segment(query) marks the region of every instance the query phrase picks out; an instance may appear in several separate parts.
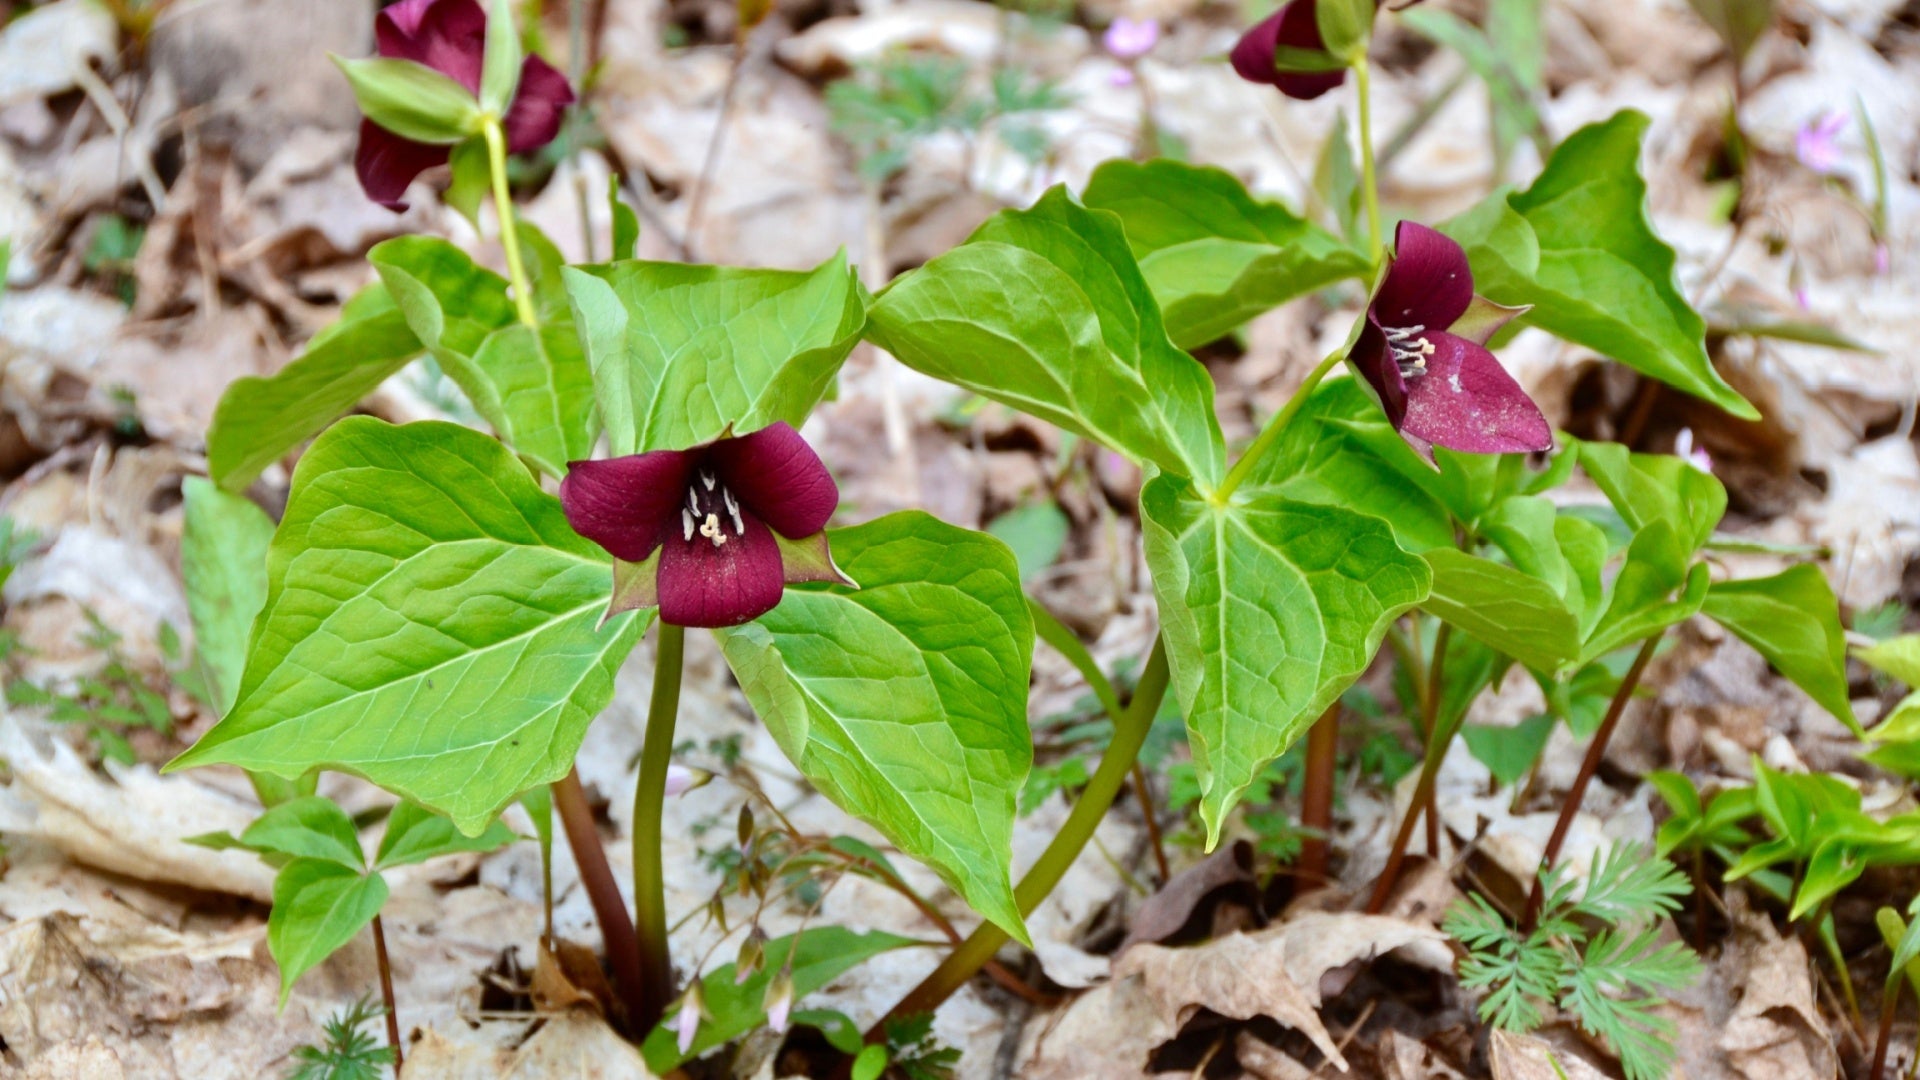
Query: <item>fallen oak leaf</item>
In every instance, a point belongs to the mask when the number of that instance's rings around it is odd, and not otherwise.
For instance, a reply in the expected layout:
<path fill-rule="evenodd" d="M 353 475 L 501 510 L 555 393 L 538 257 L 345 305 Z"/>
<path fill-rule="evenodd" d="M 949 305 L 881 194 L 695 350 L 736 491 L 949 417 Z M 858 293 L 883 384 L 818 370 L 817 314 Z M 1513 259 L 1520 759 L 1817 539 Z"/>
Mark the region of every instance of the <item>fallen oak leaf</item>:
<path fill-rule="evenodd" d="M 1161 889 L 1146 900 L 1133 915 L 1128 934 L 1115 953 L 1123 953 L 1134 944 L 1163 942 L 1180 932 L 1209 898 L 1229 888 L 1251 888 L 1255 878 L 1252 871 L 1253 845 L 1245 840 L 1239 840 L 1218 850 L 1214 854 L 1174 875 Z"/>

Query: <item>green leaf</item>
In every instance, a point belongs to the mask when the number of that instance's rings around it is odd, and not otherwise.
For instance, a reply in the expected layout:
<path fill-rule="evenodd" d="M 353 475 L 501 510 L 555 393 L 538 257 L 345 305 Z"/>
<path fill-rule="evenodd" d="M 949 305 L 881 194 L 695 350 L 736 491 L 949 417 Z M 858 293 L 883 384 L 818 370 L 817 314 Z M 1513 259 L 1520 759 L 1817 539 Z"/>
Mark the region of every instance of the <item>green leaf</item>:
<path fill-rule="evenodd" d="M 812 271 L 805 272 L 631 261 L 566 269 L 564 279 L 592 368 L 599 406 L 614 457 L 657 449 L 681 449 L 715 440 L 730 430 L 743 434 L 782 420 L 798 428 L 827 391 L 833 377 L 857 341 L 865 321 L 866 293 L 841 254 Z"/>
<path fill-rule="evenodd" d="M 1706 22 L 1728 47 L 1737 65 L 1743 61 L 1753 46 L 1774 21 L 1774 0 L 1688 0 L 1690 6 Z"/>
<path fill-rule="evenodd" d="M 754 622 L 718 633 L 724 652 L 746 694 L 791 760 L 835 804 L 878 828 L 899 850 L 931 866 L 979 912 L 1025 942 L 1026 931 L 1012 891 L 1009 862 L 1016 796 L 1032 763 L 1026 704 L 1034 631 L 1012 553 L 998 540 L 910 511 L 830 534 L 834 561 L 861 588 L 811 587 L 791 589 L 778 607 Z"/>
<path fill-rule="evenodd" d="M 1506 305 L 1533 305 L 1526 321 L 1575 344 L 1583 345 L 1745 419 L 1759 419 L 1758 411 L 1716 373 L 1704 347 L 1705 324 L 1680 293 L 1674 276 L 1675 254 L 1652 229 L 1646 210 L 1646 185 L 1638 169 L 1641 142 L 1649 122 L 1645 115 L 1629 110 L 1578 131 L 1558 146 L 1541 176 L 1524 192 L 1500 192 L 1442 227 L 1467 248 L 1479 292 Z"/>
<path fill-rule="evenodd" d="M 1432 571 L 1430 594 L 1421 607 L 1536 671 L 1552 673 L 1580 654 L 1578 627 L 1573 615 L 1551 585 L 1510 566 L 1448 548 L 1437 548 L 1422 554 Z"/>
<path fill-rule="evenodd" d="M 1865 738 L 1851 707 L 1846 672 L 1845 632 L 1839 621 L 1838 603 L 1824 574 L 1812 564 L 1800 564 L 1772 577 L 1713 583 L 1708 592 L 1702 611 L 1763 655 L 1773 666 L 1813 698 L 1824 710 Z"/>
<path fill-rule="evenodd" d="M 851 1080 L 879 1080 L 889 1063 L 887 1046 L 875 1044 L 862 1047 L 852 1066 Z"/>
<path fill-rule="evenodd" d="M 1385 521 L 1243 487 L 1226 506 L 1205 500 L 1183 479 L 1163 474 L 1147 483 L 1141 498 L 1145 542 L 1176 692 L 1187 722 L 1209 848 L 1217 843 L 1226 814 L 1267 763 L 1280 756 L 1369 664 L 1391 620 L 1426 597 L 1430 576 L 1424 562 L 1399 548 Z"/>
<path fill-rule="evenodd" d="M 251 485 L 264 468 L 315 435 L 401 369 L 423 349 L 383 286 L 373 285 L 355 296 L 342 310 L 340 320 L 312 340 L 303 355 L 270 377 L 243 377 L 230 384 L 219 401 L 207 435 L 209 475 L 225 490 L 239 492 Z"/>
<path fill-rule="evenodd" d="M 621 183 L 618 175 L 609 175 L 607 196 L 612 220 L 612 260 L 617 262 L 635 259 L 641 232 L 641 224 L 637 212 L 621 198 Z"/>
<path fill-rule="evenodd" d="M 267 934 L 268 945 L 281 971 L 281 1008 L 298 978 L 347 944 L 378 914 L 388 895 L 387 882 L 378 874 L 368 874 L 331 862 L 312 859 L 296 859 L 281 870 L 276 878 Z"/>
<path fill-rule="evenodd" d="M 181 543 L 181 566 L 194 632 L 196 651 L 211 672 L 214 705 L 221 715 L 230 709 L 240 684 L 252 622 L 265 603 L 267 586 L 266 557 L 275 526 L 266 513 L 248 499 L 219 490 L 210 480 L 191 476 L 184 481 L 184 525 Z"/>
<path fill-rule="evenodd" d="M 1579 463 L 1625 521 L 1636 532 L 1660 520 L 1667 523 L 1688 557 L 1706 544 L 1724 514 L 1727 503 L 1726 489 L 1715 477 L 1674 456 L 1631 453 L 1622 444 L 1578 442 Z"/>
<path fill-rule="evenodd" d="M 565 775 L 591 718 L 611 699 L 614 673 L 643 627 L 641 619 L 622 615 L 599 628 L 610 587 L 610 562 L 602 550 L 571 532 L 561 508 L 499 442 L 457 425 L 433 422 L 399 426 L 355 416 L 331 428 L 300 461 L 284 520 L 269 552 L 269 590 L 237 703 L 230 714 L 168 768 L 224 762 L 292 778 L 316 765 L 351 772 L 451 816 L 462 831 L 473 835 L 521 790 Z"/>
<path fill-rule="evenodd" d="M 1357 62 L 1365 58 L 1377 6 L 1374 0 L 1318 0 L 1314 8 L 1317 26 L 1326 51 L 1334 56 Z"/>
<path fill-rule="evenodd" d="M 449 155 L 450 181 L 441 201 L 464 216 L 478 234 L 481 228 L 480 209 L 491 195 L 491 161 L 484 137 L 475 135 L 456 145 Z"/>
<path fill-rule="evenodd" d="M 1353 378 L 1340 377 L 1324 381 L 1294 417 L 1273 447 L 1257 462 L 1248 483 L 1273 488 L 1292 500 L 1339 507 L 1388 521 L 1400 546 L 1414 552 L 1454 545 L 1454 529 L 1447 508 L 1419 482 L 1374 451 L 1375 441 L 1366 434 L 1369 425 L 1378 425 L 1404 450 L 1404 444 L 1380 415 L 1379 408 Z M 1421 463 L 1423 472 L 1433 471 Z"/>
<path fill-rule="evenodd" d="M 1224 443 L 1213 408 L 1213 387 L 1205 368 L 1168 340 L 1157 305 L 1133 258 L 1117 216 L 1084 208 L 1058 186 L 1027 211 L 1005 210 L 980 227 L 966 243 L 901 277 L 875 298 L 868 337 L 909 366 L 1100 442 L 1132 460 L 1214 485 L 1224 473 Z"/>
<path fill-rule="evenodd" d="M 490 0 L 485 34 L 479 98 L 481 108 L 496 117 L 505 117 L 517 91 L 524 58 L 519 34 L 514 21 L 511 0 Z"/>
<path fill-rule="evenodd" d="M 411 60 L 385 58 L 345 59 L 334 55 L 333 60 L 349 82 L 361 112 L 375 124 L 400 137 L 417 142 L 438 145 L 452 145 L 481 130 L 483 114 L 473 94 L 455 79 Z"/>
<path fill-rule="evenodd" d="M 1354 156 L 1346 116 L 1337 114 L 1315 169 L 1313 183 L 1317 198 L 1329 208 L 1341 236 L 1351 243 L 1365 243 L 1364 230 L 1362 178 L 1354 163 Z"/>
<path fill-rule="evenodd" d="M 382 870 L 423 862 L 434 857 L 461 852 L 489 852 L 505 846 L 519 838 L 502 822 L 495 820 L 478 836 L 469 837 L 459 832 L 450 820 L 410 800 L 404 800 L 393 808 L 388 818 L 384 835 L 375 858 L 375 869 Z"/>
<path fill-rule="evenodd" d="M 1461 735 L 1473 757 L 1488 767 L 1496 783 L 1502 786 L 1515 784 L 1528 773 L 1538 759 L 1557 719 L 1547 713 L 1526 718 L 1516 725 L 1504 726 L 1469 724 L 1461 728 Z"/>
<path fill-rule="evenodd" d="M 1274 202 L 1256 200 L 1236 178 L 1224 171 L 1160 158 L 1143 164 L 1116 158 L 1094 171 L 1083 196 L 1086 206 L 1119 214 L 1132 252 L 1161 309 L 1169 336 L 1182 348 L 1193 348 L 1217 339 L 1248 320 L 1295 297 L 1348 278 L 1364 279 L 1371 268 L 1366 256 Z"/>
<path fill-rule="evenodd" d="M 733 963 L 713 969 L 701 981 L 702 999 L 712 1019 L 702 1024 L 687 1054 L 680 1054 L 670 1021 L 650 1032 L 641 1048 L 649 1069 L 660 1076 L 765 1024 L 764 998 L 775 973 L 790 963 L 796 1003 L 873 957 L 891 951 L 924 943 L 884 932 L 857 933 L 839 926 L 823 926 L 768 941 L 764 951 L 765 961 L 760 970 L 741 983 L 736 983 Z"/>
<path fill-rule="evenodd" d="M 1613 582 L 1610 601 L 1583 646 L 1579 659 L 1584 664 L 1629 644 L 1640 642 L 1699 612 L 1709 589 L 1710 573 L 1705 562 L 1689 565 L 1667 522 L 1657 521 L 1640 530 L 1628 548 L 1627 556 Z"/>
<path fill-rule="evenodd" d="M 1894 678 L 1914 689 L 1920 689 L 1920 633 L 1895 637 L 1855 651 L 1855 656 L 1870 667 Z"/>
<path fill-rule="evenodd" d="M 358 873 L 365 867 L 365 859 L 354 824 L 342 808 L 329 799 L 317 796 L 306 796 L 293 799 L 268 809 L 245 830 L 238 839 L 239 845 L 260 853 L 272 853 L 334 863 Z"/>
<path fill-rule="evenodd" d="M 433 237 L 411 236 L 385 241 L 367 255 L 414 332 L 498 435 L 547 475 L 562 476 L 567 462 L 587 457 L 592 449 L 593 378 L 564 305 L 557 308 L 557 264 L 533 282 L 544 316 L 538 330 L 518 322 L 505 279 L 481 267 L 451 243 Z M 552 246 L 543 242 L 534 247 L 535 256 Z"/>
<path fill-rule="evenodd" d="M 985 531 L 1008 545 L 1014 551 L 1022 582 L 1029 582 L 1051 566 L 1058 558 L 1070 533 L 1071 523 L 1063 511 L 1053 502 L 1037 502 L 1021 506 L 1000 515 L 987 524 Z"/>
<path fill-rule="evenodd" d="M 1603 573 L 1608 556 L 1607 537 L 1598 526 L 1577 517 L 1560 515 L 1552 502 L 1542 496 L 1520 495 L 1503 500 L 1478 521 L 1478 531 L 1502 551 L 1519 570 L 1551 586 L 1575 620 L 1577 639 L 1584 640 L 1601 614 L 1605 598 Z"/>

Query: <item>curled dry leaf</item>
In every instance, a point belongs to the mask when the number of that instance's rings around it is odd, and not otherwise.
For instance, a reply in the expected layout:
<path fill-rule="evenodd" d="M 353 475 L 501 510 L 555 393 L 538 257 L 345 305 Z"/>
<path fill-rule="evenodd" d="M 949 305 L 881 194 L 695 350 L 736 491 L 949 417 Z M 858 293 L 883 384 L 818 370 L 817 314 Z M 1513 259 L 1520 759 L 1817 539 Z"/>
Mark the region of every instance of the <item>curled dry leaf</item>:
<path fill-rule="evenodd" d="M 1806 949 L 1796 938 L 1781 938 L 1766 915 L 1742 912 L 1737 915 L 1734 940 L 1723 954 L 1714 980 L 1724 986 L 1744 988 L 1720 1032 L 1717 1044 L 1730 1075 L 1748 1080 L 1810 1080 L 1837 1076 L 1839 1063 L 1829 1024 L 1820 1017 Z"/>
<path fill-rule="evenodd" d="M 249 851 L 212 851 L 184 843 L 186 837 L 215 831 L 242 832 L 258 811 L 183 776 L 158 776 L 150 766 L 109 767 L 116 782 L 110 782 L 89 769 L 70 747 L 54 738 L 39 744 L 12 716 L 0 716 L 0 755 L 12 770 L 12 782 L 0 792 L 0 832 L 37 835 L 77 862 L 147 881 L 178 885 L 271 902 L 273 871 Z"/>
<path fill-rule="evenodd" d="M 1253 848 L 1249 841 L 1238 840 L 1175 875 L 1162 889 L 1146 900 L 1133 915 L 1129 932 L 1115 953 L 1125 953 L 1133 944 L 1162 942 L 1179 932 L 1190 920 L 1199 907 L 1218 892 L 1234 887 L 1250 887 L 1254 879 L 1252 870 Z"/>
<path fill-rule="evenodd" d="M 651 1080 L 652 1076 L 637 1052 L 595 1014 L 575 1009 L 549 1021 L 524 1043 L 511 1050 L 474 1044 L 436 1030 L 425 1031 L 408 1053 L 405 1068 L 407 1080 L 534 1080 L 549 1077 L 577 1077 L 595 1080 Z"/>
<path fill-rule="evenodd" d="M 1604 1080 L 1604 1074 L 1580 1057 L 1558 1052 L 1546 1040 L 1530 1035 L 1494 1030 L 1489 1041 L 1489 1061 L 1494 1080 Z"/>
<path fill-rule="evenodd" d="M 1277 927 L 1251 934 L 1235 934 L 1192 948 L 1172 949 L 1150 944 L 1136 945 L 1114 963 L 1115 978 L 1137 975 L 1163 1022 L 1176 1030 L 1202 1008 L 1242 1021 L 1263 1015 L 1305 1034 L 1325 1056 L 1344 1072 L 1346 1061 L 1318 1016 L 1322 977 L 1349 964 L 1399 950 L 1410 961 L 1440 970 L 1450 969 L 1453 960 L 1442 933 L 1431 927 L 1390 917 L 1346 912 L 1310 912 Z"/>

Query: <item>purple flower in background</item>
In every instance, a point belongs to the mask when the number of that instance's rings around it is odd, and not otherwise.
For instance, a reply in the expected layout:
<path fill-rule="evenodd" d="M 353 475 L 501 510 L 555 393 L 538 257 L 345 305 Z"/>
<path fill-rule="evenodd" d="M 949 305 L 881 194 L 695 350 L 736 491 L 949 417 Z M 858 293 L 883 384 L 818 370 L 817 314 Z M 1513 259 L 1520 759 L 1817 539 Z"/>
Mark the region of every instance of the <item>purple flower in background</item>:
<path fill-rule="evenodd" d="M 1809 122 L 1795 134 L 1795 155 L 1804 166 L 1820 174 L 1830 174 L 1837 170 L 1843 159 L 1843 154 L 1837 139 L 1848 123 L 1848 115 L 1838 111 L 1830 111 Z"/>
<path fill-rule="evenodd" d="M 486 14 L 476 0 L 402 0 L 379 11 L 375 26 L 379 57 L 414 61 L 452 78 L 478 95 L 485 49 Z M 407 207 L 400 197 L 419 173 L 448 161 L 450 147 L 411 142 L 363 118 L 355 162 L 358 177 L 368 198 L 399 212 Z M 515 96 L 502 121 L 510 152 L 523 153 L 545 146 L 557 136 L 565 110 L 575 99 L 566 77 L 540 57 L 529 54 L 524 62 Z"/>
<path fill-rule="evenodd" d="M 1288 96 L 1300 100 L 1312 100 L 1341 85 L 1345 77 L 1344 68 L 1326 71 L 1289 73 L 1276 69 L 1275 50 L 1279 46 L 1324 53 L 1325 45 L 1318 26 L 1315 0 L 1291 0 L 1272 15 L 1245 32 L 1231 52 L 1230 59 L 1235 72 L 1245 80 L 1275 87 Z"/>
<path fill-rule="evenodd" d="M 677 1047 L 682 1055 L 689 1053 L 697 1036 L 704 1009 L 700 980 L 696 977 L 690 983 L 682 999 L 680 1010 L 674 1021 Z"/>
<path fill-rule="evenodd" d="M 1430 458 L 1433 445 L 1476 454 L 1541 451 L 1552 446 L 1552 432 L 1541 411 L 1484 346 L 1493 333 L 1524 310 L 1501 307 L 1474 295 L 1472 275 L 1463 249 L 1455 241 L 1428 227 L 1404 220 L 1396 230 L 1395 249 L 1386 277 L 1370 303 L 1360 336 L 1348 358 L 1375 394 L 1392 425 L 1412 447 Z"/>
<path fill-rule="evenodd" d="M 1885 276 L 1890 272 L 1890 247 L 1884 242 L 1876 244 L 1874 255 L 1874 263 L 1876 275 Z"/>
<path fill-rule="evenodd" d="M 1690 427 L 1683 427 L 1676 436 L 1673 455 L 1681 458 L 1700 471 L 1711 475 L 1712 469 L 1712 459 L 1705 449 L 1696 445 L 1694 433 Z"/>
<path fill-rule="evenodd" d="M 838 504 L 838 487 L 817 455 L 789 424 L 777 423 L 744 436 L 726 438 L 684 451 L 659 450 L 614 459 L 572 462 L 559 493 L 571 527 L 615 556 L 615 589 L 610 613 L 657 605 L 663 622 L 695 628 L 741 625 L 777 606 L 787 582 L 845 580 L 833 566 L 823 530 Z"/>
<path fill-rule="evenodd" d="M 1156 19 L 1134 19 L 1122 16 L 1115 18 L 1103 34 L 1103 46 L 1110 55 L 1122 61 L 1131 62 L 1143 57 L 1156 46 L 1160 33 L 1160 25 Z"/>
<path fill-rule="evenodd" d="M 676 764 L 668 764 L 664 793 L 665 797 L 676 797 L 705 786 L 713 780 L 713 774 L 703 769 L 692 768 Z"/>

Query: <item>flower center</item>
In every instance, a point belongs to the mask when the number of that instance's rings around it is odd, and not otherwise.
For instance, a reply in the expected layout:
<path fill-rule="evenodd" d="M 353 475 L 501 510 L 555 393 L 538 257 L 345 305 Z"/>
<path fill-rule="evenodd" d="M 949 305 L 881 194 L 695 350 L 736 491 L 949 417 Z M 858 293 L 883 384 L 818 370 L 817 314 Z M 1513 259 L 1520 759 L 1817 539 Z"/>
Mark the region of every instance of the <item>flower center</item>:
<path fill-rule="evenodd" d="M 715 548 L 722 546 L 731 538 L 745 535 L 744 521 L 739 503 L 727 488 L 719 483 L 712 472 L 700 470 L 695 483 L 689 485 L 686 505 L 682 510 L 683 540 L 692 544 L 697 534 L 709 540 Z"/>
<path fill-rule="evenodd" d="M 1383 328 L 1391 355 L 1395 361 L 1403 378 L 1413 378 L 1426 374 L 1427 358 L 1436 352 L 1436 347 L 1421 335 L 1425 329 L 1421 324 L 1403 328 Z"/>

